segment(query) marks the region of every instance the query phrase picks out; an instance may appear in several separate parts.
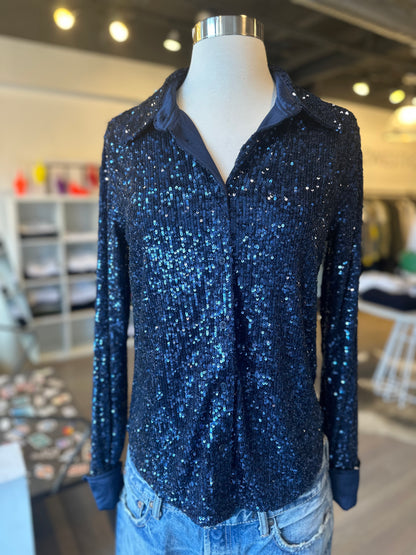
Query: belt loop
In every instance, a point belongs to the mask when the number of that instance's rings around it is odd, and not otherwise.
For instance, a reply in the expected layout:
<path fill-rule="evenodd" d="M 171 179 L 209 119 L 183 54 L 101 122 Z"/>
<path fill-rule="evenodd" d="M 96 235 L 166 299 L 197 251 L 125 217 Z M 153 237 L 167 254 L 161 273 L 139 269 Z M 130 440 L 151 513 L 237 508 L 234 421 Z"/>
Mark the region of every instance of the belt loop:
<path fill-rule="evenodd" d="M 159 496 L 155 495 L 155 497 L 152 502 L 153 506 L 152 512 L 153 510 L 153 515 L 156 519 L 160 519 L 161 515 L 161 508 L 162 500 Z"/>
<path fill-rule="evenodd" d="M 260 534 L 263 538 L 269 534 L 269 527 L 268 516 L 266 511 L 260 512 L 259 510 L 258 515 L 258 516 L 260 524 Z"/>

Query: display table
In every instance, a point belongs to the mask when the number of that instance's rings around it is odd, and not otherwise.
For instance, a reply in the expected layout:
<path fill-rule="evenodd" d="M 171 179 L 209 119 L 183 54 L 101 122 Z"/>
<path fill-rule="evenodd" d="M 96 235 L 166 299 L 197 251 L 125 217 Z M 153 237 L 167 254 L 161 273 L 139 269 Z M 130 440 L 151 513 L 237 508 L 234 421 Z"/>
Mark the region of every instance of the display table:
<path fill-rule="evenodd" d="M 372 378 L 373 390 L 375 394 L 381 396 L 385 401 L 396 400 L 399 407 L 403 408 L 408 403 L 416 403 L 416 395 L 411 391 L 416 389 L 416 381 L 412 379 L 414 367 L 416 348 L 416 311 L 403 311 L 386 306 L 359 299 L 358 307 L 360 311 L 394 321 L 392 329 Z"/>
<path fill-rule="evenodd" d="M 82 482 L 82 476 L 89 471 L 90 455 L 90 423 L 79 415 L 72 396 L 63 379 L 57 375 L 52 367 L 46 367 L 28 372 L 11 374 L 0 374 L 0 445 L 15 442 L 20 444 L 25 462 L 31 498 L 57 493 L 62 488 Z"/>
<path fill-rule="evenodd" d="M 35 548 L 31 508 L 30 496 L 24 460 L 20 445 L 16 441 L 8 444 L 0 446 L 0 554 L 11 555 L 35 555 Z"/>

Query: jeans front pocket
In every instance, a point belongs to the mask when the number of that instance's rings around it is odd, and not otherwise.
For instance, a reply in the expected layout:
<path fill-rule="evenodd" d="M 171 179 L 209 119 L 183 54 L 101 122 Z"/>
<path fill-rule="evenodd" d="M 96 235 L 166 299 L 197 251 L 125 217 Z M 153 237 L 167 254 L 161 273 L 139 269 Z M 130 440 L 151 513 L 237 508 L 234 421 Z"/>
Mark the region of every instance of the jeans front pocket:
<path fill-rule="evenodd" d="M 152 508 L 153 504 L 151 499 L 147 495 L 141 494 L 130 488 L 128 483 L 125 483 L 121 492 L 119 502 L 121 506 L 135 526 L 140 527 L 144 527 L 147 523 L 152 515 Z"/>
<path fill-rule="evenodd" d="M 292 515 L 290 519 L 279 523 L 279 516 L 273 517 L 274 523 L 271 530 L 273 538 L 277 544 L 284 552 L 291 553 L 297 552 L 314 555 L 323 555 L 330 552 L 334 520 L 332 500 L 324 497 L 320 503 L 306 503 L 297 507 L 297 512 Z"/>

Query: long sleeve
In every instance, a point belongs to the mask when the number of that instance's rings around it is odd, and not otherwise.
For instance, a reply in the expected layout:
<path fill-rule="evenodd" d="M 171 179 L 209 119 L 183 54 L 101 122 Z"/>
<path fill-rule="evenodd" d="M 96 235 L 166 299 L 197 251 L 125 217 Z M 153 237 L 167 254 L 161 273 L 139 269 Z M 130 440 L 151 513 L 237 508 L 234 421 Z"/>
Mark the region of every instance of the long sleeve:
<path fill-rule="evenodd" d="M 330 460 L 330 476 L 334 499 L 345 511 L 356 504 L 359 481 L 358 434 L 357 369 L 358 286 L 361 269 L 361 242 L 363 191 L 363 176 L 360 132 L 355 118 L 352 114 L 352 121 L 346 135 L 342 153 L 345 170 L 340 176 L 336 201 L 335 215 L 331 223 L 327 239 L 327 246 L 323 266 L 320 306 L 322 347 L 322 365 L 320 402 L 324 419 L 323 430 L 329 438 Z"/>
<path fill-rule="evenodd" d="M 128 264 L 128 247 L 121 219 L 120 200 L 117 190 L 117 175 L 114 143 L 111 141 L 111 121 L 105 133 L 100 174 L 99 211 L 97 263 L 97 283 L 95 309 L 91 444 L 91 461 L 89 474 L 82 477 L 88 481 L 98 508 L 102 510 L 113 509 L 117 502 L 123 483 L 123 479 L 120 459 L 125 440 L 127 419 L 127 329 L 129 317 L 130 295 Z"/>

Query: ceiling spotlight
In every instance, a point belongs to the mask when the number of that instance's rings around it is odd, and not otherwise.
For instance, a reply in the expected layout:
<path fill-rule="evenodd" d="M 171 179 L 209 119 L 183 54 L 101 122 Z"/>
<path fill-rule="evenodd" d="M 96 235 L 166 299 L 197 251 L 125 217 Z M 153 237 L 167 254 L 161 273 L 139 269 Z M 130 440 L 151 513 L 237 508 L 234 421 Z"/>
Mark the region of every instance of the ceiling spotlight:
<path fill-rule="evenodd" d="M 390 103 L 394 104 L 398 104 L 404 100 L 406 96 L 406 95 L 404 91 L 400 89 L 396 89 L 389 95 L 389 99 Z"/>
<path fill-rule="evenodd" d="M 400 124 L 405 125 L 416 125 L 416 106 L 412 105 L 405 105 L 397 108 L 397 117 Z"/>
<path fill-rule="evenodd" d="M 175 30 L 171 30 L 168 34 L 166 39 L 164 40 L 163 44 L 164 48 L 170 51 L 175 52 L 179 51 L 181 49 L 182 45 L 181 45 L 179 32 Z"/>
<path fill-rule="evenodd" d="M 114 40 L 118 42 L 122 42 L 126 41 L 129 35 L 129 33 L 128 29 L 126 25 L 120 21 L 113 21 L 109 26 L 109 31 L 111 36 Z"/>
<path fill-rule="evenodd" d="M 409 99 L 405 103 L 394 110 L 388 121 L 385 133 L 384 135 L 387 140 L 391 142 L 412 143 L 416 142 L 416 104 L 412 102 L 414 101 Z"/>
<path fill-rule="evenodd" d="M 357 82 L 353 84 L 352 88 L 355 93 L 360 96 L 366 96 L 369 94 L 370 90 L 368 83 L 364 82 Z"/>
<path fill-rule="evenodd" d="M 65 30 L 71 29 L 73 26 L 75 21 L 75 17 L 72 12 L 65 8 L 56 8 L 53 13 L 53 18 L 57 26 L 62 29 Z"/>

